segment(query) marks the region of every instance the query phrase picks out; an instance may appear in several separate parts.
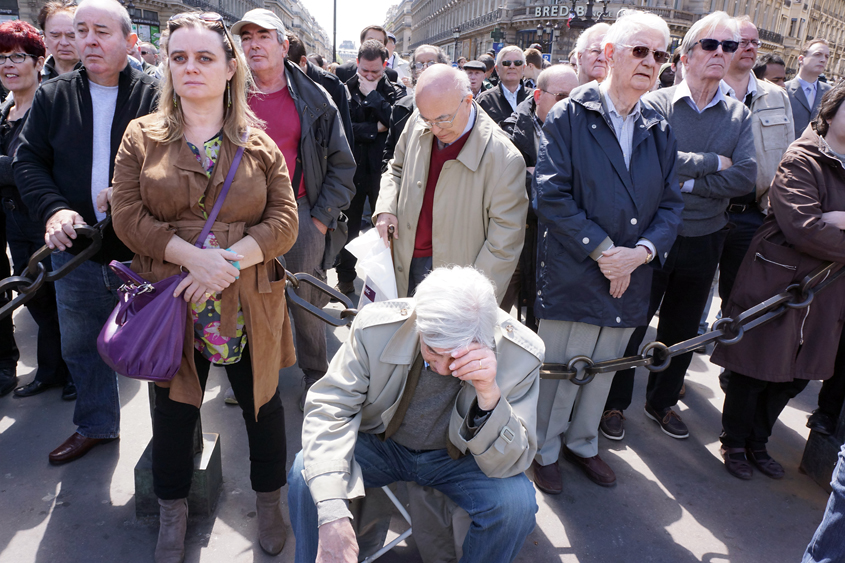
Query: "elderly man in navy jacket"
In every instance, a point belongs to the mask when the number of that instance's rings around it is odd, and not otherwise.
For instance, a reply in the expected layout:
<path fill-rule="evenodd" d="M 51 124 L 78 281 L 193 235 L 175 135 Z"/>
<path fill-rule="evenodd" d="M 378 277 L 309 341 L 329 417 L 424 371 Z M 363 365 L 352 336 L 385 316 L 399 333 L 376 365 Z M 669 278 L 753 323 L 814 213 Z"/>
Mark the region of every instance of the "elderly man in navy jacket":
<path fill-rule="evenodd" d="M 647 314 L 652 274 L 651 261 L 661 265 L 675 239 L 680 222 L 682 202 L 676 171 L 677 145 L 666 120 L 639 101 L 656 80 L 660 65 L 668 60 L 669 28 L 659 16 L 626 10 L 608 32 L 602 44 L 612 72 L 600 86 L 595 81 L 575 89 L 567 100 L 557 104 L 547 115 L 535 172 L 533 206 L 538 217 L 537 295 L 535 313 L 540 320 L 539 333 L 547 348 L 546 362 L 564 363 L 581 354 L 599 362 L 621 355 L 634 328 L 643 323 Z M 562 448 L 567 459 L 583 470 L 589 479 L 602 486 L 613 486 L 617 480 L 611 468 L 598 456 L 597 441 L 599 421 L 614 374 L 601 374 L 583 387 L 566 380 L 542 380 L 538 411 L 538 451 L 533 465 L 535 486 L 546 493 L 556 494 L 562 491 L 561 475 L 557 463 Z"/>

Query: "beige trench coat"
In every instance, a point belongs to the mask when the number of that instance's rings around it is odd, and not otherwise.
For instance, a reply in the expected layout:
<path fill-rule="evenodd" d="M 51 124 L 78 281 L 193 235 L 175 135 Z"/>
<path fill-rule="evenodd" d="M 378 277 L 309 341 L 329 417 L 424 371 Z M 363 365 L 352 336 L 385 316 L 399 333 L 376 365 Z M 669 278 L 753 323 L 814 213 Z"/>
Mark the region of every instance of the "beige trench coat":
<path fill-rule="evenodd" d="M 385 431 L 398 407 L 411 365 L 419 352 L 419 339 L 415 325 L 416 317 L 412 298 L 370 304 L 357 315 L 348 338 L 334 357 L 325 376 L 312 386 L 307 396 L 302 432 L 304 476 L 315 502 L 331 499 L 353 499 L 364 495 L 364 485 L 360 467 L 353 457 L 358 431 L 377 434 Z M 503 396 L 483 426 L 469 440 L 466 417 L 477 395 L 470 384 L 463 382 L 452 410 L 448 439 L 462 452 L 472 454 L 481 470 L 491 478 L 504 478 L 519 474 L 528 468 L 537 450 L 536 431 L 536 414 L 539 386 L 539 370 L 544 357 L 544 346 L 538 336 L 503 311 L 499 311 L 498 323 L 495 332 L 495 348 L 498 366 L 497 383 Z"/>
<path fill-rule="evenodd" d="M 476 121 L 467 141 L 456 160 L 445 163 L 437 183 L 433 205 L 432 268 L 449 265 L 475 266 L 494 282 L 500 303 L 517 264 L 524 243 L 527 212 L 529 203 L 525 189 L 525 163 L 520 153 L 497 125 L 474 103 L 476 110 Z M 398 141 L 393 158 L 381 180 L 380 194 L 373 214 L 389 213 L 398 217 L 398 236 L 394 244 L 394 266 L 399 297 L 407 297 L 409 273 L 418 221 L 425 190 L 434 136 L 415 110 Z"/>

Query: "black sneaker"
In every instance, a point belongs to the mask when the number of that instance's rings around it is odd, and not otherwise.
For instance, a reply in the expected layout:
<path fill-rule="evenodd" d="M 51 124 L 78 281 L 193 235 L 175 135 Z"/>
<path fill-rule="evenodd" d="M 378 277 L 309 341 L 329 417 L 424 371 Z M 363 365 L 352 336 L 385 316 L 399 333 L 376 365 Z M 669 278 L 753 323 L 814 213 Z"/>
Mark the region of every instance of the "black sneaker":
<path fill-rule="evenodd" d="M 599 428 L 601 432 L 606 438 L 617 441 L 622 440 L 625 434 L 624 424 L 623 421 L 625 418 L 622 411 L 614 409 L 604 411 L 601 419 Z"/>
<path fill-rule="evenodd" d="M 646 416 L 658 423 L 664 433 L 676 439 L 683 439 L 689 437 L 689 432 L 687 427 L 683 422 L 680 416 L 673 410 L 669 408 L 659 412 L 646 403 L 644 408 Z"/>
<path fill-rule="evenodd" d="M 836 422 L 835 418 L 817 409 L 813 411 L 807 422 L 806 426 L 810 429 L 824 435 L 832 435 L 836 428 Z"/>

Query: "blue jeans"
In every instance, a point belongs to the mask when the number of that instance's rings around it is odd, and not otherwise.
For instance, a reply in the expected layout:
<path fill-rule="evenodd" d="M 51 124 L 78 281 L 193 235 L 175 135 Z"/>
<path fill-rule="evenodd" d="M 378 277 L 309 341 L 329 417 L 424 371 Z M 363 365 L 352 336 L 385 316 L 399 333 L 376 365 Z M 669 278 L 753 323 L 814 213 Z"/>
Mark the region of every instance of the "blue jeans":
<path fill-rule="evenodd" d="M 88 438 L 103 439 L 119 437 L 120 411 L 117 374 L 103 362 L 97 349 L 97 338 L 103 326 L 117 303 L 117 290 L 122 282 L 106 265 L 88 260 L 55 282 L 62 344 L 62 355 L 69 368 L 78 392 L 73 421 L 78 427 L 77 432 Z M 58 270 L 73 257 L 65 252 L 55 252 L 52 257 L 53 269 Z"/>
<path fill-rule="evenodd" d="M 823 519 L 815 533 L 804 554 L 802 563 L 836 563 L 845 560 L 845 444 L 839 452 L 839 460 L 833 474 L 831 484 L 832 490 Z"/>
<path fill-rule="evenodd" d="M 536 505 L 534 488 L 524 474 L 502 479 L 487 477 L 479 468 L 471 454 L 454 461 L 445 450 L 415 451 L 409 450 L 389 439 L 383 442 L 376 435 L 359 433 L 355 448 L 355 458 L 361 467 L 365 488 L 377 488 L 399 481 L 411 481 L 440 490 L 468 512 L 473 522 L 464 541 L 462 563 L 477 562 L 492 563 L 513 561 L 519 552 L 525 539 L 535 526 Z M 289 487 L 288 500 L 291 521 L 296 540 L 295 562 L 308 563 L 315 561 L 318 547 L 317 510 L 309 489 L 302 475 L 303 465 L 302 452 L 298 452 L 288 476 Z"/>

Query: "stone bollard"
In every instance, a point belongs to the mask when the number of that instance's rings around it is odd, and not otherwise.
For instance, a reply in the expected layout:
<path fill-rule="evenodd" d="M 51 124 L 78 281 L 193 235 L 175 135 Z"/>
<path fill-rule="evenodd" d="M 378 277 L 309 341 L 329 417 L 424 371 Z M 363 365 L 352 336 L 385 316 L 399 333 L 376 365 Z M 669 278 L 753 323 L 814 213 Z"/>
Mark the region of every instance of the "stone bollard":
<path fill-rule="evenodd" d="M 194 435 L 194 472 L 188 499 L 190 516 L 210 517 L 216 506 L 222 484 L 222 460 L 219 433 L 202 433 L 201 417 L 197 422 Z M 153 489 L 152 466 L 152 442 L 150 442 L 135 467 L 134 473 L 135 481 L 135 505 L 136 517 L 158 516 L 159 506 Z M 151 420 L 154 415 L 154 384 L 149 382 L 149 393 Z"/>

